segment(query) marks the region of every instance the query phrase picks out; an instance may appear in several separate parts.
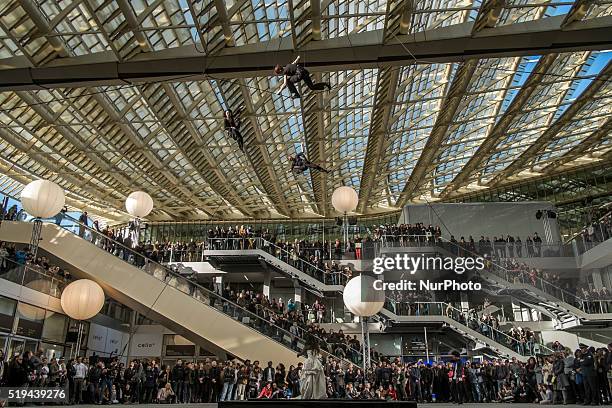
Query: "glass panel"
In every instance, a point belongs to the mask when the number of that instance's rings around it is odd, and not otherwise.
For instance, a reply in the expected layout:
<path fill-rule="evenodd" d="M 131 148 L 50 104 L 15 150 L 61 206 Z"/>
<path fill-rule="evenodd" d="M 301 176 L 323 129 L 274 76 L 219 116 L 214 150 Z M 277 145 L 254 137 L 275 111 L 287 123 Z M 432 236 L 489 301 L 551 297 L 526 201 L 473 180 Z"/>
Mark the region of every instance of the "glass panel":
<path fill-rule="evenodd" d="M 12 331 L 14 319 L 15 311 L 17 303 L 15 300 L 6 298 L 4 297 L 0 297 L 0 330 L 9 332 Z"/>
<path fill-rule="evenodd" d="M 45 309 L 40 308 L 32 305 L 20 302 L 17 307 L 17 313 L 18 319 L 16 334 L 34 338 L 40 338 L 42 335 L 43 326 L 45 315 Z"/>
<path fill-rule="evenodd" d="M 43 339 L 58 342 L 64 342 L 66 337 L 66 333 L 68 324 L 68 320 L 67 316 L 47 310 L 46 316 L 43 327 L 42 336 Z"/>

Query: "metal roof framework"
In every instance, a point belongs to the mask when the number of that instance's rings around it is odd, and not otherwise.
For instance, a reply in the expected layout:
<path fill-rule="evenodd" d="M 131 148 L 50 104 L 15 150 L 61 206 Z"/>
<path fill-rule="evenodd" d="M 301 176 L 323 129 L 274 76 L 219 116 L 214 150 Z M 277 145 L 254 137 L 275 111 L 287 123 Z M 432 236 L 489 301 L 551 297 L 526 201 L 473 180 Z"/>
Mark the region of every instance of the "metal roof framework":
<path fill-rule="evenodd" d="M 393 211 L 406 203 L 450 199 L 534 177 L 549 176 L 577 167 L 611 161 L 612 93 L 612 1 L 466 0 L 280 0 L 276 1 L 214 0 L 11 0 L 0 5 L 0 167 L 5 177 L 20 184 L 39 177 L 54 180 L 68 191 L 71 204 L 119 220 L 124 199 L 133 190 L 146 190 L 156 201 L 152 220 L 213 218 L 332 216 L 331 193 L 341 185 L 352 185 L 359 193 L 358 213 Z M 269 75 L 271 65 L 288 61 L 298 54 L 317 80 L 330 81 L 333 90 L 314 94 L 303 87 L 301 101 L 274 93 L 280 81 Z M 243 107 L 244 154 L 223 132 L 223 110 Z M 304 150 L 311 160 L 331 170 L 328 175 L 313 172 L 297 177 L 289 171 L 288 156 Z"/>

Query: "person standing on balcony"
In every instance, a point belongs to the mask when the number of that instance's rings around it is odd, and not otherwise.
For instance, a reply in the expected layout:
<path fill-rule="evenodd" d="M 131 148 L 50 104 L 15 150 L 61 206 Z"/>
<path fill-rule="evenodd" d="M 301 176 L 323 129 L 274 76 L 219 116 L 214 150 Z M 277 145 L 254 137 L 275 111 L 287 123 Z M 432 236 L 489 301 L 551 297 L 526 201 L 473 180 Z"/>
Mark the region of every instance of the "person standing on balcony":
<path fill-rule="evenodd" d="M 542 255 L 541 249 L 542 247 L 542 240 L 537 233 L 534 233 L 534 237 L 533 240 L 535 248 L 535 256 L 537 257 L 541 257 Z"/>

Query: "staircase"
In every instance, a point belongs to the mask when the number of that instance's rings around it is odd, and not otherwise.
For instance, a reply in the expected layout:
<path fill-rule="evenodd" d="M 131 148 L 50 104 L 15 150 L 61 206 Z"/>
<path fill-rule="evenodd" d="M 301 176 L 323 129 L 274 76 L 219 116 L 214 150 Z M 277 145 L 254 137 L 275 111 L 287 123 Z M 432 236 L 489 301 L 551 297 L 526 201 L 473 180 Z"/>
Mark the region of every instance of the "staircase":
<path fill-rule="evenodd" d="M 256 257 L 277 270 L 292 278 L 296 279 L 301 283 L 311 289 L 321 293 L 328 292 L 342 292 L 344 286 L 339 284 L 334 284 L 334 277 L 327 272 L 308 262 L 302 259 L 294 259 L 294 255 L 282 248 L 260 237 L 255 238 L 245 239 L 225 238 L 209 239 L 209 248 L 202 251 L 203 255 L 212 260 L 231 257 Z M 243 242 L 245 249 L 238 249 Z"/>

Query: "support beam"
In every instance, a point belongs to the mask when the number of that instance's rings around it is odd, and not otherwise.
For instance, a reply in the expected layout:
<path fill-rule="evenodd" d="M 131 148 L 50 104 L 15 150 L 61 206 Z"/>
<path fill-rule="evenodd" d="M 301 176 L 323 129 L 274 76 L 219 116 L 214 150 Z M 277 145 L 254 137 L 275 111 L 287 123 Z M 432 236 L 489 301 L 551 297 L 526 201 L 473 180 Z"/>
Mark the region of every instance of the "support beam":
<path fill-rule="evenodd" d="M 179 118 L 187 116 L 173 88 L 167 84 L 151 84 L 141 86 L 140 92 L 166 132 L 190 165 L 215 193 L 224 199 L 246 216 L 253 216 L 252 212 L 246 206 L 243 200 L 229 181 L 219 169 L 214 159 L 207 150 L 203 148 L 203 142 L 200 135 L 190 122 L 182 122 Z M 210 216 L 214 216 L 214 210 L 207 210 L 206 206 L 198 197 L 191 197 L 197 205 Z M 179 181 L 180 186 L 184 186 L 183 182 Z M 209 164 L 203 167 L 202 164 Z"/>
<path fill-rule="evenodd" d="M 361 179 L 359 194 L 359 201 L 357 209 L 357 213 L 364 213 L 366 208 L 370 204 L 369 202 L 374 183 L 386 169 L 381 168 L 381 162 L 386 160 L 383 156 L 385 149 L 385 142 L 389 142 L 387 134 L 393 109 L 393 104 L 400 75 L 400 68 L 385 68 L 379 70 L 377 84 L 374 98 L 375 102 L 368 137 L 368 142 Z"/>
<path fill-rule="evenodd" d="M 92 202 L 99 198 L 107 195 L 105 191 L 94 187 L 89 187 L 87 180 L 77 175 L 65 174 L 61 176 L 64 181 L 71 184 L 77 188 L 93 197 Z M 0 129 L 0 138 L 26 156 L 30 148 L 29 144 L 25 142 L 22 138 L 13 132 L 6 129 Z M 51 160 L 44 156 L 40 156 L 36 160 L 45 171 L 34 173 L 29 173 L 40 178 L 49 178 L 49 174 L 59 173 L 61 171 L 58 161 Z M 102 204 L 110 205 L 118 209 L 123 206 L 121 200 L 106 198 Z M 3 159 L 15 165 L 10 159 Z"/>
<path fill-rule="evenodd" d="M 412 198 L 417 194 L 424 180 L 426 175 L 432 171 L 431 165 L 440 153 L 449 128 L 452 125 L 454 116 L 458 109 L 461 101 L 470 83 L 474 76 L 478 63 L 478 59 L 470 59 L 459 65 L 453 79 L 448 88 L 447 94 L 440 107 L 438 115 L 426 143 L 403 191 L 400 195 L 396 207 L 402 207 Z"/>
<path fill-rule="evenodd" d="M 451 192 L 451 190 L 456 190 L 469 182 L 470 178 L 491 155 L 494 150 L 501 140 L 506 137 L 507 131 L 512 123 L 522 112 L 530 98 L 556 59 L 558 54 L 550 54 L 542 57 L 506 111 L 487 136 L 470 159 L 463 167 L 459 173 L 452 182 L 447 185 L 441 194 L 441 198 L 446 198 Z"/>
<path fill-rule="evenodd" d="M 217 17 L 221 25 L 225 39 L 225 43 L 227 47 L 232 47 L 235 45 L 232 32 L 231 27 L 229 23 L 228 11 L 224 0 L 214 0 L 215 7 L 217 11 Z M 193 1 L 189 0 L 187 1 Z"/>
<path fill-rule="evenodd" d="M 112 166 L 106 161 L 102 159 L 96 154 L 91 155 L 86 153 L 89 147 L 82 141 L 79 135 L 75 134 L 70 125 L 62 120 L 61 117 L 56 117 L 49 111 L 47 106 L 36 97 L 35 94 L 21 91 L 17 91 L 17 96 L 30 105 L 33 110 L 48 124 L 55 124 L 58 133 L 74 147 L 74 152 L 77 152 L 96 164 L 100 171 L 106 173 L 117 182 L 126 186 L 131 184 L 127 178 L 116 167 Z M 67 154 L 67 159 L 70 160 Z"/>
<path fill-rule="evenodd" d="M 495 27 L 504 8 L 506 1 L 504 0 L 485 0 L 481 3 L 472 31 L 472 35 L 473 35 L 487 28 L 491 28 Z"/>
<path fill-rule="evenodd" d="M 574 102 L 566 109 L 556 122 L 551 125 L 522 154 L 507 167 L 491 180 L 488 185 L 494 187 L 506 180 L 509 177 L 523 170 L 525 165 L 533 158 L 537 156 L 559 132 L 564 126 L 571 122 L 574 117 L 599 91 L 603 89 L 608 82 L 612 77 L 612 60 L 606 66 L 599 74 Z"/>
<path fill-rule="evenodd" d="M 222 96 L 226 106 L 234 111 L 243 104 L 246 111 L 242 116 L 246 118 L 241 125 L 241 131 L 243 136 L 245 149 L 245 157 L 251 165 L 260 186 L 266 194 L 278 213 L 287 216 L 291 216 L 291 211 L 288 206 L 282 189 L 274 172 L 271 158 L 266 146 L 262 143 L 265 139 L 257 120 L 253 113 L 255 109 L 247 87 L 245 81 L 225 81 L 219 84 Z"/>
<path fill-rule="evenodd" d="M 408 33 L 410 26 L 416 0 L 391 0 L 387 2 L 386 18 L 383 35 L 385 43 L 391 42 L 393 38 L 399 35 L 404 35 Z"/>
<path fill-rule="evenodd" d="M 305 136 L 307 156 L 309 160 L 320 165 L 328 170 L 329 167 L 325 160 L 327 156 L 325 149 L 326 134 L 325 129 L 325 122 L 324 118 L 325 112 L 324 94 L 320 92 L 307 92 L 306 95 L 302 94 L 302 100 L 301 104 L 304 130 Z M 317 171 L 309 170 L 310 176 L 316 203 L 317 211 L 319 215 L 328 216 L 328 207 L 327 174 Z M 320 72 L 314 75 L 314 81 L 319 82 L 322 80 Z"/>
<path fill-rule="evenodd" d="M 311 20 L 311 26 L 312 40 L 319 41 L 321 40 L 321 5 L 320 0 L 310 0 Z"/>
<path fill-rule="evenodd" d="M 612 16 L 603 17 L 576 22 L 566 29 L 559 28 L 564 16 L 558 16 L 538 20 L 487 29 L 472 37 L 473 22 L 469 22 L 410 35 L 399 35 L 383 45 L 383 30 L 351 34 L 347 37 L 333 38 L 320 41 L 312 41 L 299 52 L 307 52 L 309 71 L 316 72 L 388 67 L 415 64 L 414 59 L 440 63 L 462 61 L 467 55 L 471 58 L 484 58 L 533 55 L 585 50 L 600 50 L 612 48 L 612 38 L 609 34 L 612 24 Z M 123 81 L 195 80 L 205 78 L 203 66 L 208 74 L 218 78 L 231 78 L 261 76 L 269 76 L 273 61 L 289 61 L 295 54 L 290 38 L 285 38 L 225 49 L 217 55 L 207 56 L 197 51 L 193 45 L 138 54 L 128 61 L 119 62 L 114 53 L 108 52 L 58 60 L 43 67 L 35 67 L 26 59 L 0 60 L 5 69 L 0 70 L 0 90 L 36 89 L 40 86 L 87 86 L 107 84 L 119 84 Z M 406 52 L 406 46 L 411 50 L 412 55 Z"/>
<path fill-rule="evenodd" d="M 599 129 L 584 139 L 574 147 L 561 156 L 557 158 L 537 172 L 548 174 L 552 174 L 562 169 L 567 164 L 581 157 L 585 153 L 612 134 L 612 115 L 606 121 Z"/>
<path fill-rule="evenodd" d="M 581 21 L 587 13 L 590 8 L 598 2 L 595 0 L 576 0 L 569 11 L 566 15 L 561 25 L 562 28 L 565 28 L 577 21 Z"/>

